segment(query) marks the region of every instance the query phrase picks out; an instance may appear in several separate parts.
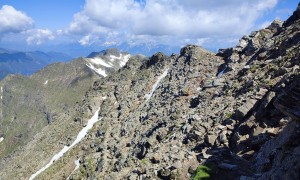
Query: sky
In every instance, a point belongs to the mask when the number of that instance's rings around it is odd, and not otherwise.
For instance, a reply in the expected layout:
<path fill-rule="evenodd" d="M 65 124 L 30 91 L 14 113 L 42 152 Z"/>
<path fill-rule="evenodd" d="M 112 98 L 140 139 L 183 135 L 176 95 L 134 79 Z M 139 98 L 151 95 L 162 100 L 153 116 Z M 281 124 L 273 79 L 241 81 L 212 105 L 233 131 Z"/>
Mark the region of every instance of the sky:
<path fill-rule="evenodd" d="M 197 44 L 214 51 L 220 48 L 235 46 L 241 37 L 253 31 L 266 27 L 275 19 L 286 20 L 297 7 L 298 1 L 294 0 L 183 0 L 42 0 L 0 0 L 0 47 L 14 50 L 25 51 L 41 50 L 46 51 L 61 51 L 73 56 L 86 56 L 89 51 L 100 51 L 107 48 L 115 47 L 131 51 L 138 50 L 147 55 L 146 49 L 164 50 L 169 49 L 178 49 L 187 44 Z"/>

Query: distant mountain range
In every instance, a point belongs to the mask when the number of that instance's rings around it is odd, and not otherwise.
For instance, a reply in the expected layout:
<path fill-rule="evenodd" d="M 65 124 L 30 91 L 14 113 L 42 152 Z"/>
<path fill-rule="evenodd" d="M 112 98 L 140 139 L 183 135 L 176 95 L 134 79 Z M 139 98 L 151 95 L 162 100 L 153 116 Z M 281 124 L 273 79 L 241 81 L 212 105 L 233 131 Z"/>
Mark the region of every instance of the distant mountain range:
<path fill-rule="evenodd" d="M 100 43 L 94 43 L 88 46 L 83 46 L 78 43 L 60 44 L 55 45 L 55 47 L 51 46 L 44 48 L 46 47 L 40 47 L 42 51 L 47 51 L 47 48 L 57 52 L 64 52 L 74 57 L 80 57 L 80 56 L 84 57 L 89 54 L 89 53 L 94 51 L 98 51 L 102 49 L 110 49 L 115 48 L 121 51 L 125 51 L 133 55 L 140 54 L 142 54 L 149 57 L 156 53 L 157 52 L 162 52 L 167 55 L 171 55 L 172 53 L 180 51 L 181 47 L 169 45 L 158 44 L 142 43 L 138 44 L 134 44 L 126 43 L 125 41 L 125 43 L 109 45 L 104 45 Z"/>
<path fill-rule="evenodd" d="M 4 78 L 7 74 L 15 74 L 30 75 L 36 72 L 47 65 L 56 62 L 66 62 L 70 60 L 80 56 L 90 58 L 93 56 L 98 55 L 105 53 L 105 51 L 97 52 L 95 55 L 95 52 L 89 53 L 92 51 L 96 51 L 101 48 L 106 49 L 106 48 L 111 49 L 116 48 L 122 51 L 126 51 L 133 55 L 142 53 L 144 55 L 149 56 L 154 53 L 160 51 L 166 54 L 170 55 L 174 52 L 180 51 L 174 47 L 167 46 L 161 45 L 154 46 L 148 45 L 131 45 L 124 43 L 116 46 L 103 47 L 97 44 L 94 44 L 86 48 L 72 44 L 68 48 L 64 47 L 57 47 L 63 52 L 69 52 L 67 54 L 58 52 L 31 51 L 26 52 L 11 50 L 0 48 L 0 80 Z M 73 57 L 69 56 L 68 54 L 72 54 Z"/>
<path fill-rule="evenodd" d="M 26 52 L 22 52 L 4 49 L 0 47 L 0 80 L 3 79 L 6 75 L 11 74 L 17 74 L 30 75 L 35 72 L 39 70 L 49 64 L 56 62 L 64 62 L 73 59 L 72 57 L 63 53 L 55 52 L 47 52 L 38 51 Z"/>

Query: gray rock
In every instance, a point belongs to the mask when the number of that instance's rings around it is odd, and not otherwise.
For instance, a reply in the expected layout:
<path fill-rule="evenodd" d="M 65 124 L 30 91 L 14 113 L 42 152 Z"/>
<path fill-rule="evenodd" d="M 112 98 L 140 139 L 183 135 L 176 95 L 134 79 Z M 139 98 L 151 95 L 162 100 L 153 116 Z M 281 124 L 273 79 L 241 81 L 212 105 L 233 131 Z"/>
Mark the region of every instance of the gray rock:
<path fill-rule="evenodd" d="M 212 84 L 214 87 L 221 86 L 223 86 L 225 82 L 225 79 L 221 78 L 217 78 L 219 79 L 215 79 Z"/>
<path fill-rule="evenodd" d="M 218 137 L 216 134 L 209 134 L 205 136 L 205 141 L 210 145 L 214 145 L 215 142 Z"/>
<path fill-rule="evenodd" d="M 235 113 L 235 117 L 237 117 L 239 119 L 243 119 L 254 106 L 257 101 L 258 100 L 252 99 L 248 99 L 244 104 L 237 109 Z"/>
<path fill-rule="evenodd" d="M 163 177 L 161 178 L 166 178 L 170 177 L 171 173 L 172 172 L 168 169 L 161 169 L 159 172 L 159 176 Z"/>
<path fill-rule="evenodd" d="M 226 137 L 226 132 L 224 131 L 219 135 L 219 139 L 218 137 L 220 143 L 222 144 L 228 142 L 227 135 Z"/>

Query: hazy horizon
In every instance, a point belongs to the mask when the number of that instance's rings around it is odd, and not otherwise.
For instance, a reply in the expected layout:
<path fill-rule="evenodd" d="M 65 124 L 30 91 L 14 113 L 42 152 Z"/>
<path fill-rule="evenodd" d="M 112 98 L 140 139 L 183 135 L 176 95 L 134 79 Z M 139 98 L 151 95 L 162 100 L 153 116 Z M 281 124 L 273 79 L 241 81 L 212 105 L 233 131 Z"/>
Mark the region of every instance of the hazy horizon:
<path fill-rule="evenodd" d="M 117 48 L 134 54 L 138 52 L 148 55 L 156 51 L 161 51 L 169 54 L 173 51 L 177 52 L 181 47 L 187 44 L 196 44 L 215 52 L 219 49 L 236 45 L 241 37 L 253 31 L 267 26 L 275 19 L 286 20 L 296 8 L 298 1 L 294 0 L 270 0 L 262 1 L 258 0 L 232 1 L 217 1 L 189 0 L 184 2 L 177 0 L 127 0 L 123 1 L 111 0 L 83 0 L 73 1 L 69 0 L 61 1 L 57 0 L 47 1 L 30 0 L 26 1 L 16 0 L 1 0 L 0 5 L 0 47 L 20 51 L 34 51 L 39 50 L 47 52 L 51 51 L 62 52 L 74 57 L 85 56 L 94 51 L 100 51 L 109 48 Z"/>

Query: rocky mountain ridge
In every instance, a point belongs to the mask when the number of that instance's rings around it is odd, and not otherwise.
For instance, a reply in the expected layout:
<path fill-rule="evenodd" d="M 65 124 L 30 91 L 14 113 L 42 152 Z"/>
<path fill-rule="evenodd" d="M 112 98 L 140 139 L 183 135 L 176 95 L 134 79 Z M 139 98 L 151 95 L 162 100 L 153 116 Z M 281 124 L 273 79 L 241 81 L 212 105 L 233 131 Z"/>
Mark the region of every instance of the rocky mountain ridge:
<path fill-rule="evenodd" d="M 0 136 L 2 139 L 0 153 L 1 158 L 9 158 L 13 152 L 29 142 L 35 135 L 47 126 L 57 121 L 60 122 L 65 126 L 69 125 L 63 120 L 71 117 L 74 112 L 74 105 L 79 102 L 84 94 L 91 86 L 95 80 L 103 77 L 98 74 L 87 66 L 91 63 L 91 59 L 87 58 L 79 58 L 67 63 L 55 63 L 50 65 L 31 76 L 9 75 L 0 82 L 1 91 L 0 92 Z M 103 69 L 108 74 L 118 70 L 124 63 L 124 59 L 118 58 L 109 68 L 99 64 L 94 66 Z M 119 57 L 124 55 L 131 56 L 127 53 L 116 51 L 114 56 Z M 113 54 L 107 53 L 106 59 L 107 59 Z M 110 63 L 106 60 L 102 62 Z M 98 61 L 93 61 L 97 63 Z"/>
<path fill-rule="evenodd" d="M 269 27 L 252 33 L 248 36 L 244 36 L 236 47 L 222 50 L 217 55 L 193 44 L 182 48 L 178 55 L 167 56 L 162 53 L 157 53 L 147 60 L 142 60 L 138 57 L 131 57 L 124 67 L 104 78 L 96 80 L 80 102 L 76 103 L 74 114 L 65 121 L 86 124 L 91 117 L 98 116 L 98 120 L 83 139 L 35 178 L 38 179 L 183 179 L 198 179 L 210 177 L 212 179 L 300 179 L 300 151 L 299 92 L 300 5 L 293 15 L 285 22 L 276 20 Z M 28 143 L 19 154 L 4 162 L 0 176 L 6 179 L 26 179 L 46 165 L 57 152 L 69 144 L 62 138 L 63 144 L 58 144 L 47 137 L 48 129 L 35 135 L 35 139 Z M 61 122 L 53 121 L 52 128 L 65 126 Z M 75 140 L 75 135 L 69 138 L 71 142 Z M 71 125 L 66 127 L 75 129 Z"/>

